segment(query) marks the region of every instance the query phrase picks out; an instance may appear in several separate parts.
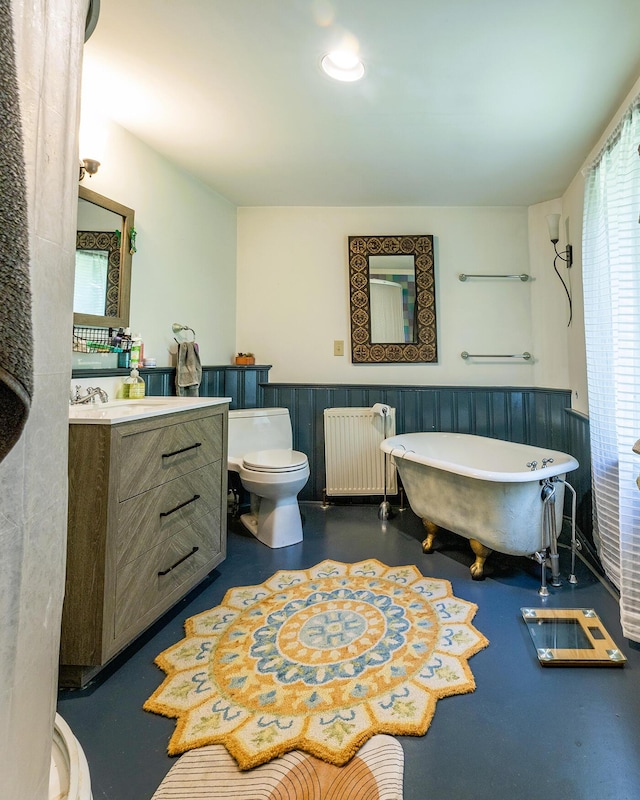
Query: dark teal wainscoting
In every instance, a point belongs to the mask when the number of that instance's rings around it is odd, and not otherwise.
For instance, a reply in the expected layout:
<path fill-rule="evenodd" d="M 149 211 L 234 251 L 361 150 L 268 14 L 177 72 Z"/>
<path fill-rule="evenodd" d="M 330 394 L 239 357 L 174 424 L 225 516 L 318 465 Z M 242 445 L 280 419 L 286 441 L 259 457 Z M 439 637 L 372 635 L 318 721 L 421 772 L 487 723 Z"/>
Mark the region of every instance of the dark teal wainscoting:
<path fill-rule="evenodd" d="M 205 397 L 232 397 L 230 408 L 250 408 L 262 406 L 262 385 L 268 381 L 270 365 L 243 366 L 229 365 L 203 366 L 199 395 Z M 155 368 L 142 368 L 138 371 L 145 382 L 147 396 L 172 396 L 176 395 L 175 380 L 175 367 L 157 367 Z M 131 370 L 125 369 L 99 370 L 77 369 L 72 371 L 72 379 L 83 378 L 118 377 L 126 378 Z"/>
<path fill-rule="evenodd" d="M 577 525 L 593 545 L 591 465 L 590 434 L 588 417 L 581 413 L 568 409 L 566 413 L 568 430 L 568 442 L 565 451 L 570 453 L 580 462 L 580 468 L 566 477 L 577 492 Z"/>
<path fill-rule="evenodd" d="M 308 455 L 311 473 L 309 482 L 299 495 L 301 500 L 322 500 L 325 481 L 323 410 L 332 407 L 369 407 L 380 401 L 396 408 L 396 431 L 400 433 L 420 431 L 445 431 L 476 434 L 564 451 L 578 459 L 581 468 L 569 474 L 568 479 L 577 492 L 577 521 L 582 532 L 592 541 L 589 425 L 587 416 L 570 410 L 571 396 L 570 391 L 538 388 L 490 387 L 458 387 L 268 383 L 270 365 L 238 366 L 203 366 L 200 396 L 230 396 L 230 408 L 287 407 L 291 415 L 295 447 Z M 141 369 L 148 395 L 175 395 L 175 368 Z M 126 376 L 129 370 L 73 370 L 73 378 L 98 378 L 102 376 Z"/>
<path fill-rule="evenodd" d="M 575 455 L 581 466 L 567 477 L 578 494 L 578 524 L 585 534 L 591 538 L 591 496 L 588 418 L 570 411 L 571 393 L 565 390 L 500 387 L 433 387 L 361 385 L 323 385 L 275 383 L 263 385 L 263 403 L 265 407 L 280 406 L 288 408 L 291 414 L 295 447 L 308 454 L 311 472 L 310 480 L 299 496 L 304 500 L 318 500 L 322 498 L 325 481 L 323 410 L 330 407 L 369 407 L 378 401 L 396 408 L 396 433 L 422 431 L 443 431 L 475 434 L 560 450 Z"/>

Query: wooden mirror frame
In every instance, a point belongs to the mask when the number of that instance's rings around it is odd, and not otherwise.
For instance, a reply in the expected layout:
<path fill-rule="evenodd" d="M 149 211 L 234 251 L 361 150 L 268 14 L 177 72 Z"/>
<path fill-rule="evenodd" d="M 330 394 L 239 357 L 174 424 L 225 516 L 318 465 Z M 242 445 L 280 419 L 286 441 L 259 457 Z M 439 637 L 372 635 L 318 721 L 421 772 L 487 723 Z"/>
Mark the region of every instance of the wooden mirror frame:
<path fill-rule="evenodd" d="M 352 363 L 437 363 L 437 340 L 433 235 L 401 235 L 396 236 L 352 236 L 348 237 L 350 297 L 351 341 Z M 371 305 L 369 285 L 369 259 L 370 255 L 414 255 L 416 294 L 415 321 L 416 341 L 407 343 L 372 343 L 371 338 Z"/>
<path fill-rule="evenodd" d="M 132 257 L 130 239 L 131 232 L 134 228 L 134 211 L 127 207 L 82 186 L 78 186 L 78 197 L 114 213 L 122 217 L 119 260 L 117 267 L 113 264 L 114 259 L 110 256 L 109 261 L 109 268 L 110 274 L 108 279 L 109 305 L 115 311 L 113 315 L 97 315 L 78 313 L 73 314 L 74 325 L 82 326 L 119 328 L 129 326 L 131 273 Z M 78 234 L 76 248 L 78 249 Z M 110 247 L 103 247 L 102 249 L 110 249 Z"/>

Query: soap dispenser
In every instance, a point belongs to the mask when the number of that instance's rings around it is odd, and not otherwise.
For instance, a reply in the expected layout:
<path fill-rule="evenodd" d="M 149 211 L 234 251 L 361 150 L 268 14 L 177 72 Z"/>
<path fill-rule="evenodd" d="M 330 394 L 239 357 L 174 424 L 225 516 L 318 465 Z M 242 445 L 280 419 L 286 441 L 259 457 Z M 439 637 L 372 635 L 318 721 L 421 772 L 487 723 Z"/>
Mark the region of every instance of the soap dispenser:
<path fill-rule="evenodd" d="M 145 397 L 145 384 L 143 379 L 139 375 L 138 369 L 132 369 L 129 377 L 124 382 L 124 392 L 125 396 L 131 399 L 140 399 Z"/>

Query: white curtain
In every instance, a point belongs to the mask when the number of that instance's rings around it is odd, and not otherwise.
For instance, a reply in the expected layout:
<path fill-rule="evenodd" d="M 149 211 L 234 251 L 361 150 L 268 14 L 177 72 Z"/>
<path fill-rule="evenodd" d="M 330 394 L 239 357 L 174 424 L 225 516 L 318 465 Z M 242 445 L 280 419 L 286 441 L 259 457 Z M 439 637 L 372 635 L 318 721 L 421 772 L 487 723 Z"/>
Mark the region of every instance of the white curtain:
<path fill-rule="evenodd" d="M 0 466 L 0 676 L 0 798 L 8 800 L 45 800 L 50 797 L 49 784 L 57 690 L 60 623 L 65 584 L 67 505 L 68 392 L 70 387 L 70 344 L 72 332 L 72 302 L 78 184 L 78 116 L 82 55 L 87 0 L 11 0 L 28 196 L 28 219 L 34 343 L 34 392 L 30 413 L 22 436 Z M 4 102 L 8 102 L 3 75 L 0 79 Z"/>
<path fill-rule="evenodd" d="M 594 534 L 600 557 L 607 574 L 620 591 L 621 620 L 624 636 L 640 642 L 640 491 L 635 481 L 640 473 L 640 457 L 631 450 L 640 435 L 640 159 L 640 95 L 630 107 L 596 160 L 588 169 L 586 175 L 583 235 L 583 274 L 594 510 Z"/>

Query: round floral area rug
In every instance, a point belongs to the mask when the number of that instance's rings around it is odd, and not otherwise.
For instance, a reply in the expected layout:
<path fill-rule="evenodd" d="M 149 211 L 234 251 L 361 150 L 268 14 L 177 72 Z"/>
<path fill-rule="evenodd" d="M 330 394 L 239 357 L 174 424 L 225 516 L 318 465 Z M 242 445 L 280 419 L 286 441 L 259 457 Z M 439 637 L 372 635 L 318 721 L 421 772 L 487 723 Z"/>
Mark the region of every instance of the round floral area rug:
<path fill-rule="evenodd" d="M 223 744 L 242 769 L 250 769 L 297 748 L 335 765 L 344 765 L 373 734 L 423 735 L 430 724 L 438 698 L 474 691 L 475 682 L 466 660 L 489 644 L 487 640 L 471 623 L 478 606 L 453 596 L 449 581 L 424 577 L 415 566 L 388 567 L 375 559 L 349 564 L 327 560 L 307 570 L 279 571 L 261 585 L 232 588 L 226 594 L 221 605 L 185 620 L 185 638 L 159 655 L 154 662 L 167 674 L 165 680 L 145 703 L 144 709 L 178 719 L 168 750 L 172 756 L 203 745 Z"/>

